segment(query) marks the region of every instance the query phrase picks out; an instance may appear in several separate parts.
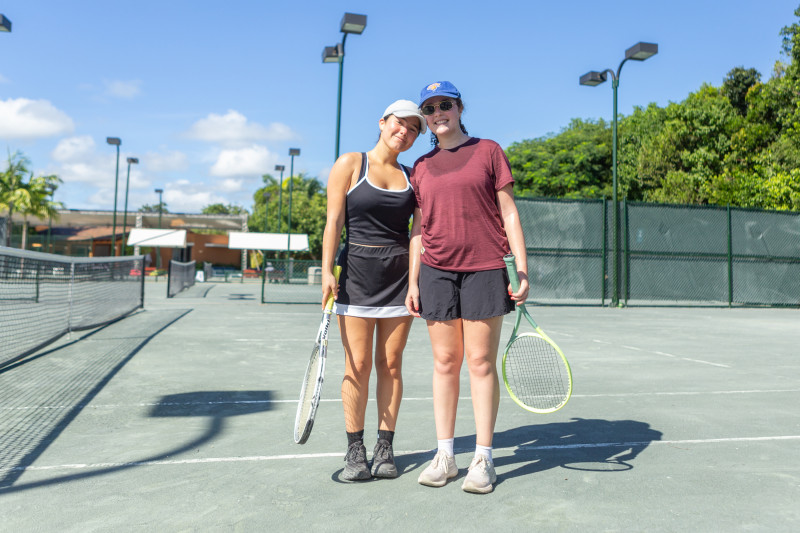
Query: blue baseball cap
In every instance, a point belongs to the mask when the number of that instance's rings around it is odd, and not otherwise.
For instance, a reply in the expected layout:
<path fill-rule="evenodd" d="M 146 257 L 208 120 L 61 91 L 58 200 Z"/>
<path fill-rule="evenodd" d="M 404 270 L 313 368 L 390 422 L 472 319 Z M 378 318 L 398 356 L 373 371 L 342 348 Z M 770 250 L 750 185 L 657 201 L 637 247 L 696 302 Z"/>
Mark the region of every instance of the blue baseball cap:
<path fill-rule="evenodd" d="M 453 84 L 448 81 L 440 81 L 429 84 L 422 89 L 420 94 L 419 105 L 422 106 L 426 100 L 436 96 L 446 96 L 454 98 L 461 98 L 461 94 Z"/>

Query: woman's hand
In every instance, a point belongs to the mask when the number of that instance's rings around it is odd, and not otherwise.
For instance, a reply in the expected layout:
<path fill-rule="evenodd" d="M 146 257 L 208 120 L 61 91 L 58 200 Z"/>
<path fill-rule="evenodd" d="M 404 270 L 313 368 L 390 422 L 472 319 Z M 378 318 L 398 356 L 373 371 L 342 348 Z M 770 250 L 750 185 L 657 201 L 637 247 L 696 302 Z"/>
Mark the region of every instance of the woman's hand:
<path fill-rule="evenodd" d="M 527 274 L 523 272 L 518 272 L 519 282 L 520 282 L 518 291 L 514 293 L 510 284 L 509 284 L 508 288 L 508 292 L 512 300 L 516 302 L 516 305 L 520 305 L 524 303 L 527 299 L 529 291 L 529 284 Z"/>
<path fill-rule="evenodd" d="M 418 286 L 409 285 L 409 287 L 406 298 L 405 303 L 406 308 L 411 315 L 416 317 L 420 317 L 419 308 L 420 308 L 419 299 L 419 290 Z"/>
<path fill-rule="evenodd" d="M 338 296 L 338 284 L 335 277 L 332 272 L 323 272 L 322 277 L 322 308 L 325 309 L 327 300 L 332 293 L 335 300 Z"/>

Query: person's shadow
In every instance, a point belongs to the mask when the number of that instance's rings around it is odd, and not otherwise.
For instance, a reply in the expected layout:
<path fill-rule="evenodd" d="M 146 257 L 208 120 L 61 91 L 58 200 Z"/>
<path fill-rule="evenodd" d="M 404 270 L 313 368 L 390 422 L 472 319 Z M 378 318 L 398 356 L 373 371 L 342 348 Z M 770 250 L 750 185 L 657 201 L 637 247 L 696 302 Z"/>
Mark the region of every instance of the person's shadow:
<path fill-rule="evenodd" d="M 651 442 L 661 440 L 662 433 L 652 429 L 648 423 L 631 420 L 611 420 L 574 418 L 569 422 L 529 425 L 494 433 L 493 447 L 497 450 L 494 455 L 494 465 L 504 473 L 498 475 L 497 484 L 516 477 L 535 473 L 557 467 L 579 470 L 606 472 L 630 470 L 634 467 L 631 463 Z M 398 455 L 394 460 L 402 476 L 426 465 L 433 457 L 435 450 L 429 452 Z M 475 444 L 475 434 L 454 439 L 455 454 L 465 454 L 471 459 Z M 462 464 L 458 476 L 466 475 L 466 465 Z M 513 449 L 513 455 L 507 455 L 499 449 Z"/>

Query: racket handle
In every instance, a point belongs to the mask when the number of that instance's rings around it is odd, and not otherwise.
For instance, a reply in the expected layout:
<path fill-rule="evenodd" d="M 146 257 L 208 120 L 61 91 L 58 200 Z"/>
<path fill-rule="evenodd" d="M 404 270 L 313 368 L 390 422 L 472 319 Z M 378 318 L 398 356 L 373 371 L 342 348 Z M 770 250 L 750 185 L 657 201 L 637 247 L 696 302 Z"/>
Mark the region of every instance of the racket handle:
<path fill-rule="evenodd" d="M 519 279 L 515 260 L 515 256 L 512 254 L 508 254 L 503 257 L 508 273 L 513 293 L 519 289 L 520 283 Z"/>
<path fill-rule="evenodd" d="M 334 299 L 333 292 L 331 292 L 326 303 L 325 311 L 331 311 L 334 303 Z M 341 266 L 335 265 L 333 271 L 336 280 L 338 284 L 338 282 L 341 271 Z"/>

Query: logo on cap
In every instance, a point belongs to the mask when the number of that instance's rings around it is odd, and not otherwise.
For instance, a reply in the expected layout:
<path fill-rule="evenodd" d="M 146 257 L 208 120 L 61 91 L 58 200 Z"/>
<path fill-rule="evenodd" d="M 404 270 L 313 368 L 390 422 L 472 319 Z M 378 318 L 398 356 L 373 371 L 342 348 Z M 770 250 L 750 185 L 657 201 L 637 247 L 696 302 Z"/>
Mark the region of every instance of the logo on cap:
<path fill-rule="evenodd" d="M 425 88 L 427 89 L 425 90 L 431 91 L 435 91 L 441 84 L 438 82 L 431 84 Z"/>

